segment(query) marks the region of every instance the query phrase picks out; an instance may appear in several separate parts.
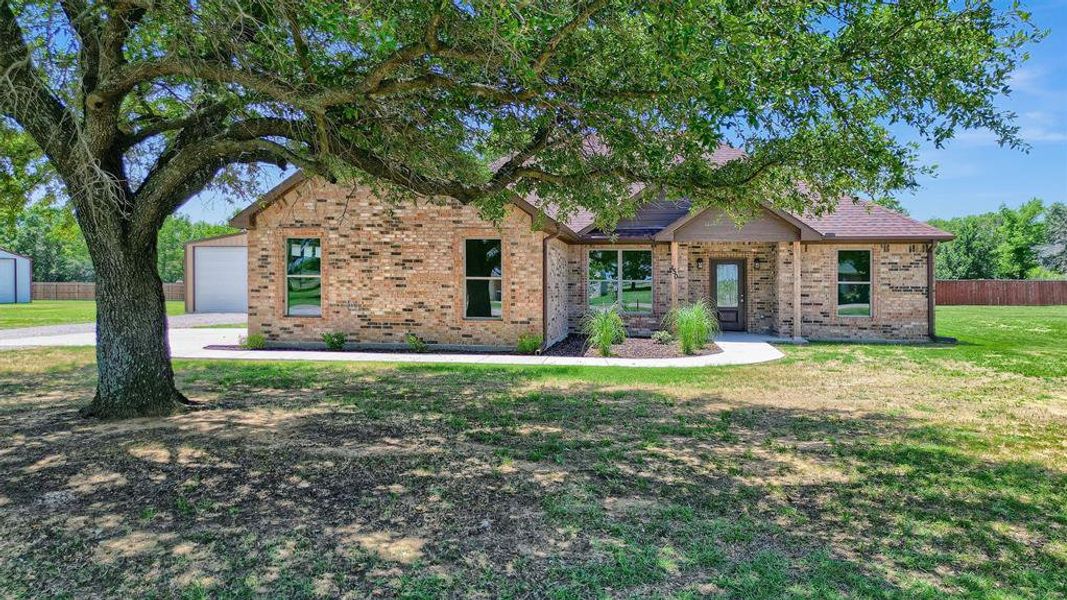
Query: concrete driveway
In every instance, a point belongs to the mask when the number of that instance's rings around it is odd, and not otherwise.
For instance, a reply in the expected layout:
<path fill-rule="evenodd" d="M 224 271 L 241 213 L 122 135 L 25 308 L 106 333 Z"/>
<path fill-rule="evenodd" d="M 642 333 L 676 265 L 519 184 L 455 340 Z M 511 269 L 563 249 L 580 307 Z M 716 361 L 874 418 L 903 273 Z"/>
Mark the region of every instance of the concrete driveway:
<path fill-rule="evenodd" d="M 0 340 L 6 340 L 35 337 L 54 336 L 82 333 L 95 333 L 95 323 L 79 323 L 77 324 L 68 324 L 9 329 L 0 329 Z M 168 316 L 168 324 L 171 329 L 187 328 L 211 325 L 219 325 L 247 323 L 247 313 L 195 313 L 191 314 Z"/>

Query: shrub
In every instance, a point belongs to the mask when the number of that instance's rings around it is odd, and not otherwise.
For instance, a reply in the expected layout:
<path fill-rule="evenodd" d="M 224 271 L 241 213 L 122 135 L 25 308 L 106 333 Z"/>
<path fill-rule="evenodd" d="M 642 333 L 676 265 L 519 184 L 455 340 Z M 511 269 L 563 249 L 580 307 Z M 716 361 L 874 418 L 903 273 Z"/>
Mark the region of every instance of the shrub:
<path fill-rule="evenodd" d="M 240 338 L 239 343 L 240 346 L 246 349 L 253 350 L 260 350 L 266 348 L 266 340 L 264 335 L 256 333 Z"/>
<path fill-rule="evenodd" d="M 537 353 L 540 350 L 543 340 L 542 336 L 532 333 L 525 333 L 520 335 L 517 342 L 516 351 L 520 354 L 532 355 Z"/>
<path fill-rule="evenodd" d="M 718 332 L 718 323 L 713 310 L 707 302 L 698 302 L 675 309 L 668 315 L 667 322 L 669 327 L 679 341 L 683 354 L 689 355 L 701 348 Z"/>
<path fill-rule="evenodd" d="M 413 333 L 408 333 L 405 337 L 405 342 L 410 350 L 415 353 L 424 353 L 428 351 L 428 344 L 418 336 Z"/>
<path fill-rule="evenodd" d="M 653 333 L 651 337 L 655 343 L 665 345 L 670 344 L 674 339 L 672 335 L 669 331 L 664 330 L 660 330 Z"/>
<path fill-rule="evenodd" d="M 335 351 L 339 351 L 343 350 L 346 342 L 346 335 L 342 332 L 330 332 L 322 334 L 322 339 L 328 350 Z"/>
<path fill-rule="evenodd" d="M 611 345 L 621 343 L 627 338 L 625 328 L 622 318 L 614 306 L 609 310 L 592 310 L 584 319 L 582 325 L 582 332 L 587 335 L 590 346 L 597 348 L 602 356 L 611 356 Z"/>

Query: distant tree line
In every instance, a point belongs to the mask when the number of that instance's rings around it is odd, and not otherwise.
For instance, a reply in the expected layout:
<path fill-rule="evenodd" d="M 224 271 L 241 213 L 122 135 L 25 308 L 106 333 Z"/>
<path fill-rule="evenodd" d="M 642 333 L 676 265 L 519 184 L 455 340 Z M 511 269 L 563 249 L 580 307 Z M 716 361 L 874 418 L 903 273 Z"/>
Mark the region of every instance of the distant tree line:
<path fill-rule="evenodd" d="M 1003 205 L 996 211 L 947 219 L 933 219 L 928 223 L 956 235 L 954 240 L 939 244 L 936 255 L 936 276 L 941 279 L 1067 279 L 1067 205 L 1059 202 L 1046 206 L 1038 199 L 1033 199 L 1014 209 Z"/>
<path fill-rule="evenodd" d="M 0 222 L 0 247 L 30 257 L 33 261 L 34 281 L 68 282 L 73 281 L 94 281 L 95 276 L 86 243 L 70 209 L 65 206 L 57 206 L 47 202 L 27 203 L 22 209 L 9 215 Z M 201 221 L 193 221 L 185 215 L 172 215 L 166 219 L 158 235 L 158 270 L 163 282 L 176 282 L 183 278 L 184 242 L 196 239 L 235 232 L 233 228 Z"/>

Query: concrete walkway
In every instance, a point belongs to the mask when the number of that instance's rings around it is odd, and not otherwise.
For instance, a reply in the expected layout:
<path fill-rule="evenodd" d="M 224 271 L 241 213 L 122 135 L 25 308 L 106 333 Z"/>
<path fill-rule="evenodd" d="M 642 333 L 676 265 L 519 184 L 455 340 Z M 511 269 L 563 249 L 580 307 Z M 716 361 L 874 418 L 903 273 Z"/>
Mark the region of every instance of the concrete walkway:
<path fill-rule="evenodd" d="M 33 337 L 52 336 L 80 333 L 95 333 L 95 323 L 75 323 L 11 329 L 0 329 L 0 340 L 20 339 Z M 247 322 L 247 313 L 194 313 L 167 317 L 169 328 L 175 329 L 212 325 L 235 325 Z"/>
<path fill-rule="evenodd" d="M 171 329 L 170 334 L 171 353 L 175 358 L 308 361 L 430 363 L 584 366 L 662 367 L 696 367 L 751 364 L 772 361 L 784 357 L 783 353 L 768 342 L 788 343 L 792 340 L 744 333 L 723 333 L 715 340 L 723 352 L 711 355 L 673 358 L 647 359 L 505 355 L 495 354 L 459 354 L 359 352 L 264 350 L 254 351 L 205 349 L 210 345 L 235 345 L 245 333 L 244 329 L 217 328 L 213 329 Z M 59 346 L 90 346 L 96 344 L 93 331 L 55 335 L 25 336 L 15 339 L 0 339 L 0 350 L 21 347 Z"/>

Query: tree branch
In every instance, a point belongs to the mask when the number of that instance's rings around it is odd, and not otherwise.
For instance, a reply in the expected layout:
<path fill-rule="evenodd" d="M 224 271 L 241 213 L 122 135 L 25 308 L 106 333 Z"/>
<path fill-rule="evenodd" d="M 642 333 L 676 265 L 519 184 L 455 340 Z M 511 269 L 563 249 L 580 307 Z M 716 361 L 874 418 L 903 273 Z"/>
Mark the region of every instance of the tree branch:
<path fill-rule="evenodd" d="M 65 105 L 51 93 L 36 72 L 24 41 L 23 33 L 7 0 L 0 0 L 0 79 L 0 111 L 16 120 L 33 138 L 38 145 L 53 162 L 61 176 L 68 180 L 77 169 L 70 156 L 80 141 L 74 118 Z"/>
<path fill-rule="evenodd" d="M 99 25 L 99 20 L 92 15 L 88 6 L 83 0 L 61 0 L 60 5 L 70 25 L 78 36 L 79 40 L 79 61 L 82 73 L 81 95 L 83 104 L 87 94 L 96 87 L 99 79 L 99 71 L 100 51 L 98 35 Z"/>
<path fill-rule="evenodd" d="M 98 102 L 113 100 L 124 96 L 139 83 L 167 76 L 182 76 L 193 77 L 219 84 L 236 84 L 280 102 L 299 102 L 299 93 L 288 83 L 266 74 L 255 73 L 219 63 L 166 57 L 159 59 L 141 61 L 127 64 L 117 69 L 99 85 L 93 94 Z"/>
<path fill-rule="evenodd" d="M 146 13 L 146 9 L 134 3 L 118 2 L 109 4 L 110 8 L 108 18 L 104 24 L 99 37 L 100 41 L 100 64 L 101 76 L 105 77 L 115 69 L 120 67 L 126 63 L 124 50 L 126 42 L 131 32 L 144 17 Z"/>
<path fill-rule="evenodd" d="M 210 105 L 180 118 L 165 120 L 156 120 L 132 132 L 125 134 L 119 142 L 120 148 L 124 151 L 152 137 L 168 131 L 182 130 L 188 127 L 194 127 L 207 120 L 216 117 L 229 110 L 230 106 L 225 100 Z"/>
<path fill-rule="evenodd" d="M 608 0 L 592 0 L 570 21 L 554 33 L 546 43 L 544 49 L 534 60 L 531 65 L 532 70 L 538 74 L 542 73 L 548 62 L 553 57 L 558 46 L 568 35 L 590 19 L 589 18 L 608 4 Z"/>
<path fill-rule="evenodd" d="M 443 14 L 439 10 L 430 17 L 423 39 L 418 42 L 400 49 L 371 70 L 360 85 L 356 88 L 360 94 L 365 94 L 377 89 L 383 80 L 399 66 L 429 52 L 437 43 L 437 32 L 443 19 Z"/>
<path fill-rule="evenodd" d="M 548 123 L 535 133 L 530 143 L 522 150 L 510 158 L 497 169 L 490 181 L 490 186 L 495 187 L 498 191 L 518 179 L 522 178 L 525 173 L 533 173 L 537 169 L 525 169 L 525 164 L 529 159 L 548 146 L 552 134 L 555 130 L 557 122 L 554 120 Z"/>
<path fill-rule="evenodd" d="M 205 188 L 219 171 L 228 165 L 242 163 L 268 163 L 283 168 L 290 163 L 314 173 L 327 174 L 324 166 L 300 155 L 275 142 L 258 138 L 242 140 L 221 136 L 187 146 L 156 166 L 135 193 L 137 208 L 131 223 L 130 232 L 132 243 L 143 243 L 156 234 L 164 219 Z"/>

